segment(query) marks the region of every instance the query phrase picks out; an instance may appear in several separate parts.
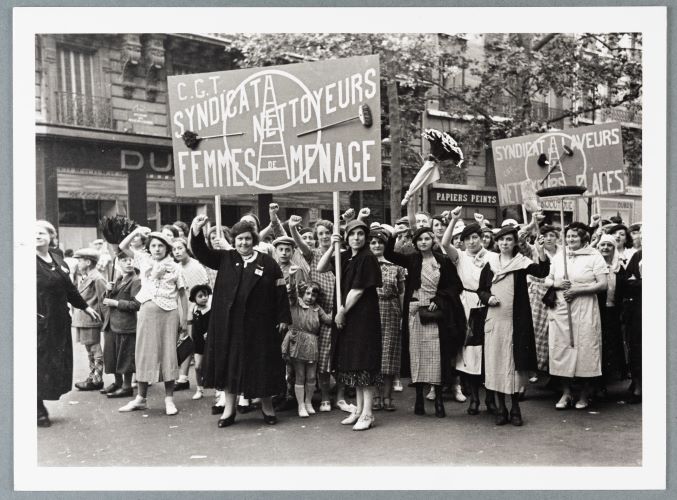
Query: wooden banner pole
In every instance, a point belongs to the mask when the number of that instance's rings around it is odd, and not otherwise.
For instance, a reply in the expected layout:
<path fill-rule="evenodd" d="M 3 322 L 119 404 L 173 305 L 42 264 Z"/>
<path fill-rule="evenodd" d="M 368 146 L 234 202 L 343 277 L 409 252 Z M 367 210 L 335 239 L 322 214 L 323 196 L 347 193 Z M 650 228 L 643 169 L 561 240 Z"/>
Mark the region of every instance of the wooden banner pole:
<path fill-rule="evenodd" d="M 560 200 L 561 233 L 562 245 L 562 252 L 564 267 L 564 279 L 568 281 L 567 260 L 567 255 L 566 240 L 564 218 L 564 196 Z M 567 302 L 567 314 L 569 330 L 570 347 L 574 348 L 574 336 L 571 311 L 571 306 L 570 302 Z"/>
<path fill-rule="evenodd" d="M 334 251 L 335 265 L 336 300 L 337 310 L 342 306 L 341 285 L 341 260 L 340 256 L 341 246 L 340 242 L 336 242 Z M 333 204 L 334 226 L 334 234 L 340 234 L 340 219 L 339 192 L 335 191 L 333 194 Z"/>
<path fill-rule="evenodd" d="M 216 194 L 214 198 L 215 208 L 215 216 L 216 232 L 218 240 L 221 240 L 223 237 L 222 233 L 221 210 L 221 196 Z"/>

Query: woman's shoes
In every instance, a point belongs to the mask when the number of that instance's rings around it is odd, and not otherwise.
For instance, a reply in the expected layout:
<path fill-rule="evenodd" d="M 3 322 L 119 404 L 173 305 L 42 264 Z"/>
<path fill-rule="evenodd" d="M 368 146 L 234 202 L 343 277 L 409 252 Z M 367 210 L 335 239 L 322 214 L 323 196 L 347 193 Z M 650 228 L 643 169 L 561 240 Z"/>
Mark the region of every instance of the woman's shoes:
<path fill-rule="evenodd" d="M 165 401 L 166 411 L 166 415 L 171 416 L 178 414 L 178 410 L 173 401 L 173 399 L 167 399 L 166 397 Z"/>
<path fill-rule="evenodd" d="M 218 428 L 224 428 L 230 426 L 235 422 L 236 413 L 234 410 L 231 415 L 229 417 L 225 418 L 220 418 L 218 421 L 218 425 L 217 423 Z"/>
<path fill-rule="evenodd" d="M 122 407 L 117 410 L 120 412 L 129 412 L 139 410 L 144 410 L 148 409 L 146 399 L 138 396 L 137 397 Z"/>
<path fill-rule="evenodd" d="M 559 401 L 555 404 L 555 408 L 558 410 L 563 410 L 567 409 L 571 406 L 572 402 L 572 396 L 569 394 L 562 396 Z"/>
<path fill-rule="evenodd" d="M 523 421 L 521 415 L 521 411 L 518 407 L 517 409 L 513 408 L 510 412 L 510 420 L 513 426 L 521 426 L 523 425 Z"/>
<path fill-rule="evenodd" d="M 264 412 L 262 408 L 261 409 L 261 414 L 262 412 L 264 422 L 268 425 L 275 425 L 278 421 L 276 415 L 268 415 Z"/>
<path fill-rule="evenodd" d="M 120 386 L 115 384 L 116 383 L 111 383 L 111 384 L 103 388 L 99 391 L 101 394 L 106 395 L 114 392 L 120 388 Z"/>
<path fill-rule="evenodd" d="M 438 387 L 437 396 L 435 400 L 435 413 L 436 417 L 440 418 L 444 418 L 446 415 L 442 397 L 442 393 L 440 389 Z"/>
<path fill-rule="evenodd" d="M 498 411 L 497 405 L 493 401 L 489 400 L 485 400 L 485 404 L 487 409 L 487 413 L 495 415 L 499 412 Z"/>
<path fill-rule="evenodd" d="M 507 424 L 509 420 L 509 416 L 507 408 L 502 408 L 504 409 L 499 409 L 496 418 L 495 424 L 498 426 L 502 426 Z"/>
<path fill-rule="evenodd" d="M 398 378 L 399 379 L 395 379 L 393 383 L 393 391 L 396 392 L 401 392 L 403 391 L 403 387 L 400 379 Z"/>
<path fill-rule="evenodd" d="M 460 384 L 454 386 L 454 398 L 457 402 L 461 402 L 462 403 L 466 401 L 467 401 L 467 397 L 463 394 Z"/>
<path fill-rule="evenodd" d="M 370 429 L 373 426 L 375 419 L 373 415 L 364 415 L 359 418 L 355 424 L 352 429 L 355 431 L 361 431 Z"/>
<path fill-rule="evenodd" d="M 435 386 L 431 386 L 430 390 L 426 397 L 429 401 L 434 401 L 436 396 L 436 391 Z"/>
<path fill-rule="evenodd" d="M 214 415 L 222 414 L 223 412 L 225 407 L 220 405 L 213 405 L 211 408 L 211 414 Z"/>
<path fill-rule="evenodd" d="M 347 417 L 341 421 L 342 426 L 343 425 L 352 425 L 356 423 L 360 417 L 356 410 Z"/>
<path fill-rule="evenodd" d="M 414 411 L 415 415 L 425 415 L 425 409 L 423 400 L 418 400 L 415 402 Z"/>
<path fill-rule="evenodd" d="M 193 400 L 198 400 L 203 398 L 203 390 L 199 388 L 198 388 L 195 393 L 192 397 Z"/>
<path fill-rule="evenodd" d="M 331 410 L 331 405 L 330 401 L 322 401 L 320 405 L 319 410 L 321 412 L 330 412 Z"/>
<path fill-rule="evenodd" d="M 466 412 L 470 415 L 478 415 L 479 413 L 479 408 L 480 404 L 479 401 L 475 400 L 471 400 L 469 406 Z"/>
<path fill-rule="evenodd" d="M 341 410 L 349 413 L 353 412 L 356 408 L 353 404 L 349 404 L 344 400 L 343 399 L 336 402 L 336 406 Z"/>
<path fill-rule="evenodd" d="M 590 402 L 588 398 L 586 397 L 581 397 L 575 404 L 575 408 L 580 410 L 588 408 Z"/>
<path fill-rule="evenodd" d="M 306 402 L 305 405 L 306 410 L 309 415 L 313 415 L 316 414 L 316 413 L 311 403 Z"/>
<path fill-rule="evenodd" d="M 37 422 L 37 426 L 40 427 L 49 427 L 51 426 L 51 422 L 47 411 L 43 406 L 42 408 L 38 407 Z"/>
<path fill-rule="evenodd" d="M 131 387 L 127 388 L 123 388 L 121 387 L 116 390 L 112 392 L 107 393 L 107 397 L 110 398 L 123 398 L 132 397 L 133 395 L 133 390 Z"/>
<path fill-rule="evenodd" d="M 396 410 L 392 402 L 392 398 L 383 398 L 383 410 L 391 412 Z"/>
<path fill-rule="evenodd" d="M 305 404 L 302 403 L 298 405 L 298 411 L 297 409 L 298 415 L 299 417 L 303 418 L 307 418 L 309 417 L 309 413 L 306 408 Z"/>
<path fill-rule="evenodd" d="M 372 407 L 373 411 L 379 411 L 383 409 L 383 404 L 380 397 L 374 397 Z"/>

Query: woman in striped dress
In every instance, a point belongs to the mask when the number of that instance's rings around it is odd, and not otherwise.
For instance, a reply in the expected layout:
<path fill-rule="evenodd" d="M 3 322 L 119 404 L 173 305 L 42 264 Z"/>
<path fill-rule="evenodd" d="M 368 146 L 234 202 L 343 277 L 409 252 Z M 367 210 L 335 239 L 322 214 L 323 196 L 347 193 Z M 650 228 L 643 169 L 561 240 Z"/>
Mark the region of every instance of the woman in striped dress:
<path fill-rule="evenodd" d="M 380 395 L 375 397 L 374 410 L 395 411 L 392 401 L 393 378 L 399 376 L 401 353 L 401 306 L 400 297 L 404 292 L 404 284 L 406 276 L 406 270 L 402 267 L 389 262 L 383 255 L 385 244 L 389 238 L 388 234 L 382 229 L 378 228 L 370 231 L 370 249 L 379 261 L 382 277 L 383 286 L 377 289 L 381 322 L 382 344 L 381 372 L 383 376 L 383 385 L 378 387 Z"/>
<path fill-rule="evenodd" d="M 333 224 L 326 220 L 318 220 L 315 224 L 315 240 L 319 243 L 317 248 L 310 247 L 300 234 L 295 225 L 290 225 L 290 232 L 300 251 L 310 266 L 309 280 L 319 284 L 321 291 L 317 304 L 328 314 L 332 314 L 335 294 L 335 274 L 327 272 L 323 273 L 317 271 L 317 266 L 321 258 L 331 245 L 331 236 L 333 229 Z M 330 395 L 330 374 L 332 369 L 331 362 L 332 331 L 331 325 L 321 324 L 318 340 L 318 360 L 317 365 L 318 377 L 321 394 L 320 412 L 327 412 L 331 410 Z M 337 404 L 346 404 L 342 394 L 337 394 Z"/>

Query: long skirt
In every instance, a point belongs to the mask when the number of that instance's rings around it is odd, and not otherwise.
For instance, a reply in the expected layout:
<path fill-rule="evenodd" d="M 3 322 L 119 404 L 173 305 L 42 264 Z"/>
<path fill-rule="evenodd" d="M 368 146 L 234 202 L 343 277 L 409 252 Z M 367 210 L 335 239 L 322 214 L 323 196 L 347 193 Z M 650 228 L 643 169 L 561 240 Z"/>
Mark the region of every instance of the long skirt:
<path fill-rule="evenodd" d="M 382 337 L 381 373 L 384 375 L 393 375 L 398 376 L 400 372 L 401 348 L 401 316 L 398 298 L 388 299 L 383 299 L 379 298 L 379 308 L 381 321 Z"/>
<path fill-rule="evenodd" d="M 549 351 L 548 324 L 548 317 L 547 308 L 542 300 L 547 290 L 542 280 L 534 280 L 529 283 L 529 295 L 534 331 L 538 368 L 541 371 L 547 372 L 549 368 L 549 361 L 548 357 Z"/>
<path fill-rule="evenodd" d="M 441 358 L 439 332 L 437 323 L 425 324 L 421 324 L 418 312 L 419 306 L 419 302 L 411 302 L 409 309 L 409 345 L 411 369 L 411 377 L 413 383 L 425 383 L 437 385 L 441 384 Z"/>
<path fill-rule="evenodd" d="M 141 305 L 137 318 L 137 334 L 135 354 L 136 370 L 136 381 L 151 383 L 176 380 L 179 374 L 179 369 L 176 349 L 179 329 L 179 314 L 177 309 L 169 311 L 164 310 L 151 301 L 147 301 Z"/>

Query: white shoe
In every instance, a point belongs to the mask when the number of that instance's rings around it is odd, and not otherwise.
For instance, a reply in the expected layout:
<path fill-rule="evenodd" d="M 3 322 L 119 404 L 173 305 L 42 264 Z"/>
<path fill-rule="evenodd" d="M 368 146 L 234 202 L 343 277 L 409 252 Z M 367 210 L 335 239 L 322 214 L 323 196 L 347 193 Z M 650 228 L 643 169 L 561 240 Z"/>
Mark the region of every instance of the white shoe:
<path fill-rule="evenodd" d="M 193 400 L 198 400 L 203 398 L 203 390 L 201 389 L 197 389 L 195 393 L 192 397 Z"/>
<path fill-rule="evenodd" d="M 356 411 L 352 411 L 350 415 L 341 421 L 342 426 L 343 425 L 352 425 L 356 423 L 360 417 L 360 415 L 358 415 Z"/>
<path fill-rule="evenodd" d="M 375 419 L 373 415 L 366 415 L 360 417 L 355 424 L 352 429 L 355 431 L 361 431 L 370 429 L 373 426 Z"/>
<path fill-rule="evenodd" d="M 308 414 L 312 415 L 316 414 L 316 411 L 314 409 L 312 405 L 312 403 L 307 403 L 306 401 L 305 406 L 306 409 Z"/>
<path fill-rule="evenodd" d="M 331 405 L 330 401 L 322 401 L 320 406 L 319 409 L 320 412 L 330 412 L 331 410 Z"/>
<path fill-rule="evenodd" d="M 455 392 L 454 396 L 456 401 L 461 403 L 467 401 L 467 398 L 462 392 L 460 385 L 456 385 L 455 388 Z"/>
<path fill-rule="evenodd" d="M 298 404 L 298 416 L 302 418 L 306 418 L 309 417 L 309 414 L 304 404 L 300 404 L 299 406 Z"/>
<path fill-rule="evenodd" d="M 426 397 L 427 400 L 434 401 L 436 396 L 435 389 L 434 385 L 430 390 Z"/>
<path fill-rule="evenodd" d="M 393 383 L 393 391 L 396 392 L 401 392 L 403 391 L 403 387 L 401 382 L 400 379 L 395 379 L 395 380 Z"/>
<path fill-rule="evenodd" d="M 129 412 L 137 410 L 143 410 L 147 409 L 147 402 L 146 398 L 137 397 L 122 407 L 117 410 L 120 412 Z"/>
<path fill-rule="evenodd" d="M 172 399 L 165 399 L 166 413 L 169 416 L 177 415 L 178 411 Z"/>
<path fill-rule="evenodd" d="M 336 402 L 336 406 L 341 410 L 345 412 L 353 412 L 356 408 L 353 404 L 349 404 L 344 400 L 340 400 Z"/>

